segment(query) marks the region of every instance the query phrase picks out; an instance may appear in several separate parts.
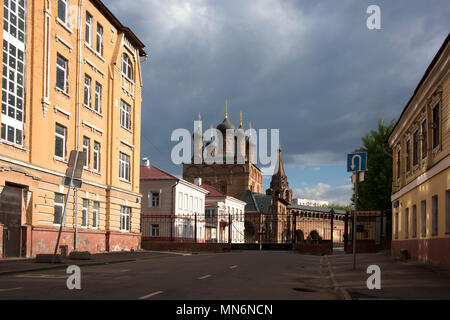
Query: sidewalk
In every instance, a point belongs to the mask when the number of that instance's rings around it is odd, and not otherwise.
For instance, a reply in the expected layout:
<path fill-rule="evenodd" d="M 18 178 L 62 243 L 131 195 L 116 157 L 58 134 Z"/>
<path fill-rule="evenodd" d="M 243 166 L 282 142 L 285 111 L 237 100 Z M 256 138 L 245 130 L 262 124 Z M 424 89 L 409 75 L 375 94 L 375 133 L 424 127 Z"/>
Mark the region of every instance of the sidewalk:
<path fill-rule="evenodd" d="M 71 265 L 86 266 L 91 266 L 109 264 L 135 261 L 140 260 L 146 260 L 177 255 L 177 253 L 172 253 L 148 251 L 136 251 L 134 252 L 115 252 L 109 253 L 93 254 L 91 260 L 72 260 L 67 258 L 63 258 L 61 263 L 54 264 L 46 263 L 36 263 L 34 259 L 25 259 L 21 258 L 13 259 L 0 259 L 0 276 L 4 275 L 36 271 L 56 269 L 64 269 Z"/>
<path fill-rule="evenodd" d="M 419 299 L 439 299 L 450 300 L 450 270 L 434 266 L 423 264 L 413 261 L 402 261 L 398 258 L 390 256 L 385 253 L 378 253 L 374 254 L 357 254 L 356 270 L 353 270 L 353 254 L 327 256 L 331 273 L 331 277 L 336 286 L 340 287 L 344 293 L 348 293 L 347 298 L 364 300 L 371 299 L 410 299 L 414 300 Z M 371 265 L 378 265 L 381 270 L 381 290 L 368 290 L 366 282 L 370 274 L 367 274 L 367 267 Z"/>

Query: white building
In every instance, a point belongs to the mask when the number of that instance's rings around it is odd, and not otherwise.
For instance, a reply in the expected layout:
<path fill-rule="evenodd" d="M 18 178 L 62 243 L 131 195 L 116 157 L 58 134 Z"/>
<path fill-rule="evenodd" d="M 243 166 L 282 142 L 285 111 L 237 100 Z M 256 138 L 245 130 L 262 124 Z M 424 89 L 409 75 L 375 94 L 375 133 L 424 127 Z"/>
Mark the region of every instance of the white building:
<path fill-rule="evenodd" d="M 143 195 L 142 208 L 142 235 L 144 240 L 163 241 L 194 242 L 205 242 L 205 197 L 208 192 L 200 187 L 171 175 L 147 163 L 140 168 L 140 191 Z"/>
<path fill-rule="evenodd" d="M 293 199 L 293 204 L 296 205 L 300 205 L 314 207 L 325 207 L 329 206 L 329 202 L 327 201 L 313 200 L 307 199 L 303 199 L 295 198 L 297 199 Z"/>
<path fill-rule="evenodd" d="M 245 229 L 244 210 L 246 203 L 219 191 L 210 185 L 201 184 L 201 187 L 209 192 L 206 197 L 205 212 L 206 227 L 205 240 L 207 242 L 214 242 L 225 243 L 229 242 L 230 234 L 232 243 L 244 243 L 245 239 Z"/>

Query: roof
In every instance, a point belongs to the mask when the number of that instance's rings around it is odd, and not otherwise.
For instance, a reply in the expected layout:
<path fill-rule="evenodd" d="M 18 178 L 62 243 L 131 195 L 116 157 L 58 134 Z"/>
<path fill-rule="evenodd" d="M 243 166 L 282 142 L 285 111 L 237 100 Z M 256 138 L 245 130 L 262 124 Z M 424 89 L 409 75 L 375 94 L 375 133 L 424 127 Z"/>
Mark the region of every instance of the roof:
<path fill-rule="evenodd" d="M 163 171 L 153 166 L 141 166 L 140 169 L 140 179 L 143 180 L 179 180 L 178 178 Z"/>
<path fill-rule="evenodd" d="M 332 208 L 317 207 L 300 205 L 291 205 L 287 208 L 291 209 L 295 209 L 309 211 L 320 212 L 324 213 L 328 213 L 330 212 Z M 342 210 L 335 210 L 333 211 L 337 214 L 346 214 L 346 211 Z"/>
<path fill-rule="evenodd" d="M 98 10 L 103 13 L 108 20 L 117 28 L 119 32 L 123 32 L 129 39 L 139 50 L 139 55 L 143 57 L 147 56 L 147 54 L 144 50 L 145 46 L 141 40 L 127 27 L 122 24 L 108 8 L 104 5 L 103 1 L 99 0 L 90 0 Z"/>
<path fill-rule="evenodd" d="M 252 212 L 269 213 L 272 197 L 271 195 L 262 194 L 258 193 L 254 193 L 249 190 L 247 190 L 239 199 L 247 203 L 245 210 L 247 212 Z"/>
<path fill-rule="evenodd" d="M 210 193 L 206 196 L 209 197 L 224 197 L 228 196 L 224 193 L 207 184 L 202 184 L 200 187 L 208 191 Z"/>
<path fill-rule="evenodd" d="M 395 125 L 390 134 L 385 141 L 389 141 L 390 138 L 395 131 L 402 118 L 410 104 L 413 100 L 424 82 L 429 75 L 444 51 L 448 44 L 450 39 L 450 33 L 449 33 L 446 38 L 444 42 L 439 50 L 436 54 L 419 83 L 414 92 L 412 96 L 404 108 L 398 120 Z"/>
<path fill-rule="evenodd" d="M 235 126 L 227 119 L 229 118 L 225 118 L 223 122 L 217 126 L 217 129 L 221 131 L 224 135 L 226 132 L 226 130 L 232 129 L 233 131 L 235 128 Z"/>

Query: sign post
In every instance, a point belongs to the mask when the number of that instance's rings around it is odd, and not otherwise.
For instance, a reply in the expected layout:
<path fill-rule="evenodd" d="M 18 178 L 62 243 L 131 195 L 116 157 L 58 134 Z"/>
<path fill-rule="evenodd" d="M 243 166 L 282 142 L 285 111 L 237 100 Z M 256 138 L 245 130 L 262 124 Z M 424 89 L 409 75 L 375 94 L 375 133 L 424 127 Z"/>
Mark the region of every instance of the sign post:
<path fill-rule="evenodd" d="M 356 249 L 357 217 L 358 205 L 359 193 L 358 195 L 359 182 L 364 181 L 364 172 L 367 171 L 367 152 L 360 152 L 356 153 L 348 154 L 347 161 L 347 172 L 354 172 L 354 179 L 353 179 L 355 187 L 355 209 L 353 219 L 353 230 L 352 234 L 353 238 L 353 270 L 357 269 L 356 268 Z M 362 172 L 362 177 L 360 175 Z"/>
<path fill-rule="evenodd" d="M 67 194 L 65 198 L 64 206 L 61 218 L 59 231 L 52 261 L 53 264 L 56 260 L 57 253 L 62 231 L 65 221 L 68 200 L 72 186 L 75 189 L 81 187 L 81 178 L 84 165 L 86 161 L 86 153 L 77 151 L 71 151 L 70 156 L 68 167 L 66 171 L 66 175 L 63 179 L 63 184 L 69 187 Z"/>

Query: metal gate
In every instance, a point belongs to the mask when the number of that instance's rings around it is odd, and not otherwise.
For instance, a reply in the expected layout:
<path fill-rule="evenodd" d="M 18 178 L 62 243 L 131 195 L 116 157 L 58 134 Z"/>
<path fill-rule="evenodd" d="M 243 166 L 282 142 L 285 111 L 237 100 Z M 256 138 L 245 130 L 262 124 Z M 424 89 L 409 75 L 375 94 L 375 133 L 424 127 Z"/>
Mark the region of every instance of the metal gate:
<path fill-rule="evenodd" d="M 5 186 L 0 194 L 0 223 L 4 225 L 4 257 L 19 257 L 21 254 L 21 229 L 22 207 L 22 199 L 23 189 L 21 188 L 9 186 Z"/>

